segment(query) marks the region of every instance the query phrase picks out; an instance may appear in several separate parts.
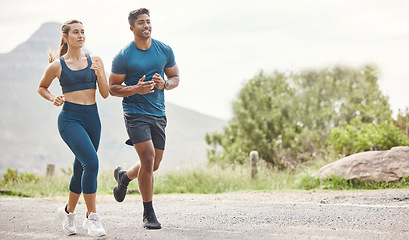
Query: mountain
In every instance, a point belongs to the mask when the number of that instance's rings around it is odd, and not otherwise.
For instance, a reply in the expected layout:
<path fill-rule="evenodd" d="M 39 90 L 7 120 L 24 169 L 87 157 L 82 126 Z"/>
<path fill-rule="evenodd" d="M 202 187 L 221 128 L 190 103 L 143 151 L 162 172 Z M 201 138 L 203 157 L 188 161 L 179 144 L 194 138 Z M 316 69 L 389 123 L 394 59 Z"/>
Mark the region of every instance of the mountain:
<path fill-rule="evenodd" d="M 42 98 L 37 92 L 39 82 L 48 63 L 48 49 L 57 49 L 61 38 L 60 28 L 62 24 L 54 23 L 45 23 L 25 42 L 19 45 L 9 53 L 0 54 L 0 108 L 1 112 L 0 121 L 0 168 L 1 174 L 9 167 L 24 171 L 37 172 L 44 175 L 47 164 L 55 164 L 57 169 L 70 167 L 74 160 L 74 156 L 59 136 L 57 128 L 57 121 L 58 115 L 61 110 Z M 225 121 L 196 112 L 167 102 L 166 107 L 168 121 L 167 134 L 167 144 L 161 169 L 169 169 L 186 164 L 197 165 L 202 165 L 207 162 L 205 136 L 207 132 L 221 131 Z M 107 170 L 119 165 L 127 168 L 138 160 L 137 154 L 133 148 L 124 144 L 127 137 L 122 114 L 121 98 L 111 96 L 106 99 L 96 97 L 102 124 L 102 134 L 100 146 L 98 153 L 100 160 L 100 170 Z M 56 94 L 62 92 L 57 79 L 50 85 L 50 91 Z"/>

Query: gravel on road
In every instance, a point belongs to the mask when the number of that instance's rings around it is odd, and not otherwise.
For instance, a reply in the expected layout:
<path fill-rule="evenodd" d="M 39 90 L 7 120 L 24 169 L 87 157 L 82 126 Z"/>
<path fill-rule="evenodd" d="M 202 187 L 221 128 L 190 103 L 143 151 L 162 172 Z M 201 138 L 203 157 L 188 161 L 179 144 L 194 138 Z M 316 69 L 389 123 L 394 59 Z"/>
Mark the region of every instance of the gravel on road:
<path fill-rule="evenodd" d="M 163 227 L 161 230 L 145 230 L 142 225 L 142 205 L 139 195 L 128 195 L 123 203 L 116 203 L 112 195 L 97 196 L 97 207 L 101 221 L 107 232 L 107 236 L 99 239 L 190 239 L 194 240 L 205 239 L 258 239 L 262 240 L 279 239 L 348 239 L 355 240 L 366 239 L 371 240 L 382 239 L 409 239 L 409 190 L 379 190 L 377 191 L 342 191 L 248 192 L 217 194 L 171 194 L 154 196 L 154 205 L 157 216 Z M 82 227 L 82 221 L 85 216 L 86 207 L 82 199 L 76 210 L 77 214 L 75 222 L 78 229 L 78 234 L 70 237 L 64 235 L 61 224 L 56 215 L 57 208 L 63 206 L 67 198 L 41 199 L 0 197 L 0 239 L 91 239 Z"/>

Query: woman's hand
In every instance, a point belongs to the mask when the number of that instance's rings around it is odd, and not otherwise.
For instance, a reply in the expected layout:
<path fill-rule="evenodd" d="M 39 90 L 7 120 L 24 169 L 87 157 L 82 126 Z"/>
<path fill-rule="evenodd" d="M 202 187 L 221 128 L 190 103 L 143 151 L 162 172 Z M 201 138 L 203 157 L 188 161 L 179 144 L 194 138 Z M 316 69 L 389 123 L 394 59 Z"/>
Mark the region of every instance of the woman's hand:
<path fill-rule="evenodd" d="M 94 70 L 96 75 L 98 76 L 102 76 L 102 72 L 103 74 L 102 69 L 103 69 L 101 63 L 97 61 L 99 60 L 97 59 L 96 58 L 94 62 L 93 60 L 91 67 L 90 68 Z"/>
<path fill-rule="evenodd" d="M 64 103 L 65 99 L 64 101 L 64 96 L 62 95 L 60 95 L 56 97 L 52 100 L 54 101 L 52 101 L 55 106 L 60 106 Z"/>
<path fill-rule="evenodd" d="M 109 95 L 109 88 L 106 77 L 104 67 L 104 63 L 103 65 L 102 59 L 96 56 L 92 56 L 93 62 L 92 60 L 92 64 L 90 68 L 94 70 L 97 77 L 98 88 L 100 93 L 103 98 L 107 98 Z"/>

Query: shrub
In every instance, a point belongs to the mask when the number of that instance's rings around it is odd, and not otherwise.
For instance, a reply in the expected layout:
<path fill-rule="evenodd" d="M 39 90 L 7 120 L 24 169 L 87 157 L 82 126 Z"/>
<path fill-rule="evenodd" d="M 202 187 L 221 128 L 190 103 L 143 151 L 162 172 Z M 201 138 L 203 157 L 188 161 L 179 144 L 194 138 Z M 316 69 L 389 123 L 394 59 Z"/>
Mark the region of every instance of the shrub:
<path fill-rule="evenodd" d="M 330 134 L 329 147 L 336 152 L 345 156 L 364 151 L 369 151 L 374 145 L 379 150 L 388 150 L 393 147 L 398 146 L 409 146 L 409 142 L 399 128 L 394 125 L 392 121 L 384 121 L 378 124 L 370 123 L 362 123 L 362 117 L 357 117 L 352 119 L 349 125 L 345 122 L 340 123 L 339 127 L 332 130 Z"/>
<path fill-rule="evenodd" d="M 18 176 L 17 169 L 14 169 L 8 168 L 6 173 L 3 174 L 3 183 L 6 184 L 10 182 L 16 182 L 18 180 Z"/>
<path fill-rule="evenodd" d="M 32 182 L 37 183 L 39 180 L 39 178 L 34 175 L 35 174 L 29 173 L 20 173 L 20 177 L 18 174 L 18 173 L 17 169 L 14 169 L 8 168 L 6 173 L 3 174 L 3 182 L 4 184 L 16 182 Z"/>

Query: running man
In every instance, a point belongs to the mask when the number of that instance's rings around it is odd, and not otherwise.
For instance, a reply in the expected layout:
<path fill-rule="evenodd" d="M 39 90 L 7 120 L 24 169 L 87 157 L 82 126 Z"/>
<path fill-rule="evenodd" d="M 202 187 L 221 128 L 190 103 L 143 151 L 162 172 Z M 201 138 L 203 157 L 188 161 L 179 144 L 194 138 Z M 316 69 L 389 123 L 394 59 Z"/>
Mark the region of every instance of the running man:
<path fill-rule="evenodd" d="M 113 171 L 117 184 L 113 191 L 115 199 L 120 203 L 125 199 L 128 183 L 137 177 L 143 202 L 144 210 L 143 217 L 144 227 L 148 229 L 160 229 L 161 225 L 157 219 L 152 205 L 154 181 L 153 172 L 157 170 L 162 160 L 165 147 L 165 129 L 167 122 L 165 111 L 164 89 L 169 90 L 176 88 L 179 83 L 179 72 L 172 49 L 167 45 L 150 37 L 152 29 L 149 10 L 145 8 L 140 8 L 129 13 L 128 20 L 135 39 L 125 46 L 113 59 L 111 73 L 109 79 L 109 90 L 112 96 L 123 97 L 123 110 L 125 123 L 129 138 L 125 143 L 134 147 L 139 157 L 140 161 L 125 171 L 120 166 Z"/>

